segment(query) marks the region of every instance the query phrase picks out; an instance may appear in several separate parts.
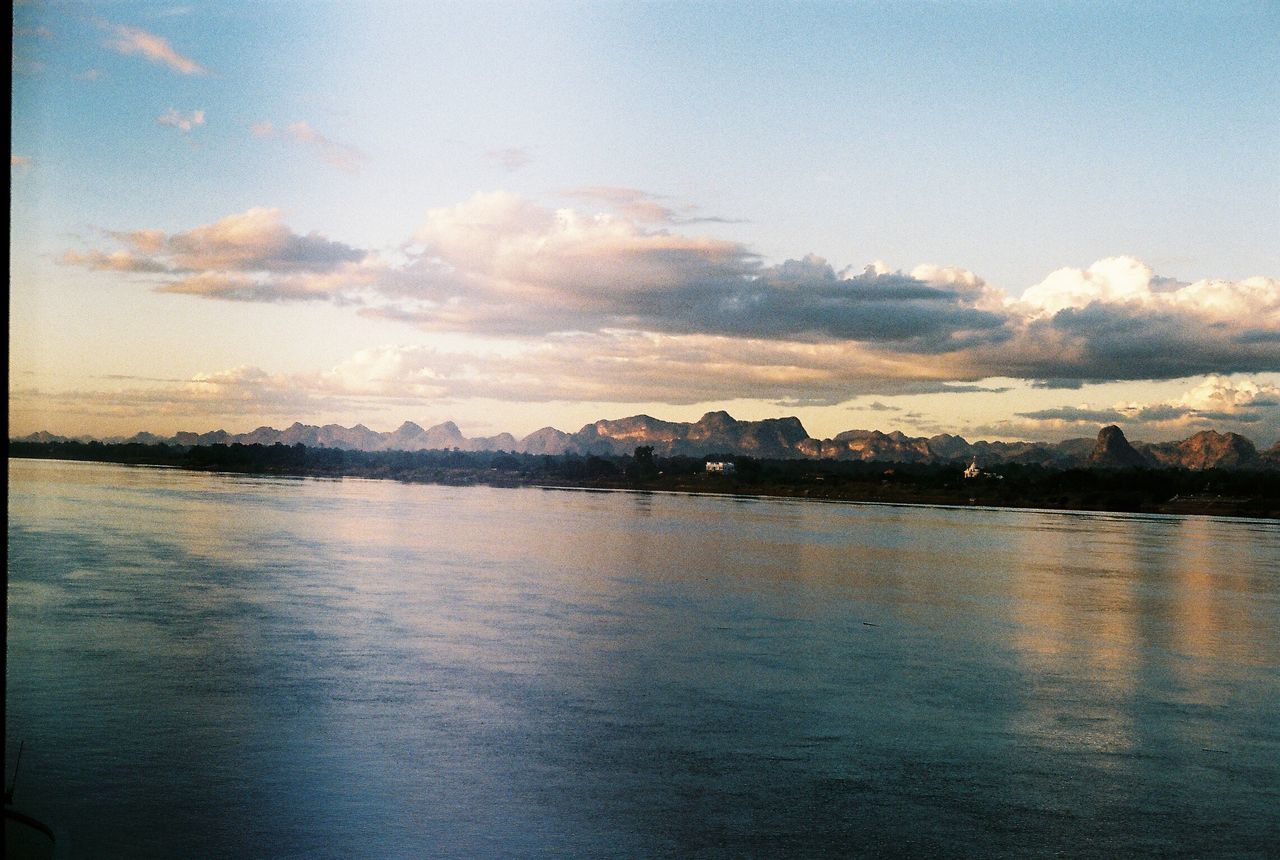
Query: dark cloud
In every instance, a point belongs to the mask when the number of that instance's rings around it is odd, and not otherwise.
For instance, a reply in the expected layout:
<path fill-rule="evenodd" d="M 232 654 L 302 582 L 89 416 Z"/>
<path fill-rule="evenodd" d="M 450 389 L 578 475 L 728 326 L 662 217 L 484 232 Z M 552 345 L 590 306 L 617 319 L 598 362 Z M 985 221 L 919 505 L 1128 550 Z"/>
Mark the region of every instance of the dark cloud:
<path fill-rule="evenodd" d="M 1069 407 L 1056 407 L 1048 409 L 1026 412 L 1015 413 L 1018 417 L 1041 421 L 1047 420 L 1089 423 L 1094 424 L 1107 424 L 1118 423 L 1126 420 L 1127 416 L 1116 409 L 1100 409 Z"/>
<path fill-rule="evenodd" d="M 1191 310 L 1163 311 L 1094 302 L 1085 308 L 1061 310 L 1048 321 L 1035 324 L 1030 329 L 1032 338 L 1046 327 L 1063 336 L 1070 349 L 1061 356 L 1057 373 L 1087 382 L 1187 377 L 1210 373 L 1253 373 L 1280 370 L 1280 338 L 1251 336 L 1241 338 L 1240 324 L 1203 318 Z"/>

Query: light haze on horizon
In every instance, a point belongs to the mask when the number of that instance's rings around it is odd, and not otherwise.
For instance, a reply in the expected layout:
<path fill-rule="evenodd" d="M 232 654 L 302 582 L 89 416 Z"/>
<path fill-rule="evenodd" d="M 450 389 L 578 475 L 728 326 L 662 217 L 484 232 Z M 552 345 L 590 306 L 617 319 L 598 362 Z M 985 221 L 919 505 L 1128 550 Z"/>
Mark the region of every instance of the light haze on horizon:
<path fill-rule="evenodd" d="M 641 413 L 683 422 L 720 408 L 744 420 L 795 414 L 814 437 L 859 427 L 984 438 L 1070 438 L 1118 422 L 1130 439 L 1173 440 L 1212 426 L 1270 446 L 1280 434 L 1280 5 L 1260 1 L 1186 5 L 1138 3 L 270 3 L 30 3 L 15 7 L 11 152 L 10 434 L 117 435 L 334 423 L 390 430 L 406 419 L 427 426 L 453 419 L 467 436 L 516 434 Z"/>

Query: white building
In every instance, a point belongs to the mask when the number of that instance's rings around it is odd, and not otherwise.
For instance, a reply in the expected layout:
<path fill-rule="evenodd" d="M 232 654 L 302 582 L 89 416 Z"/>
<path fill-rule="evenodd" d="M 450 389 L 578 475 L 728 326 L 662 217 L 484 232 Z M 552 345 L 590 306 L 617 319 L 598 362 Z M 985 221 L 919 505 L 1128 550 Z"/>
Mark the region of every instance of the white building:
<path fill-rule="evenodd" d="M 705 467 L 707 472 L 732 473 L 736 470 L 735 463 L 724 461 L 708 461 Z"/>
<path fill-rule="evenodd" d="M 965 479 L 972 479 L 980 477 L 982 474 L 982 470 L 976 465 L 976 458 L 965 470 L 963 474 Z"/>

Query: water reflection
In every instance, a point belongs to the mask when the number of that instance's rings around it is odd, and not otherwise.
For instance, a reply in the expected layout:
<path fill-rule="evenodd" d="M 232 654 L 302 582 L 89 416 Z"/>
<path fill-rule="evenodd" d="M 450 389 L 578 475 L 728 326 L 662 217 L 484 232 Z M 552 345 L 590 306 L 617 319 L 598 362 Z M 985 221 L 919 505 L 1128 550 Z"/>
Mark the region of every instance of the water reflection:
<path fill-rule="evenodd" d="M 87 465 L 10 462 L 8 738 L 27 737 L 42 759 L 27 796 L 92 854 L 238 856 L 378 853 L 387 856 L 1081 855 L 1262 853 L 1274 832 L 1280 782 L 1280 582 L 1280 534 L 1271 523 L 870 506 L 637 494 L 448 488 L 365 481 L 276 481 Z"/>

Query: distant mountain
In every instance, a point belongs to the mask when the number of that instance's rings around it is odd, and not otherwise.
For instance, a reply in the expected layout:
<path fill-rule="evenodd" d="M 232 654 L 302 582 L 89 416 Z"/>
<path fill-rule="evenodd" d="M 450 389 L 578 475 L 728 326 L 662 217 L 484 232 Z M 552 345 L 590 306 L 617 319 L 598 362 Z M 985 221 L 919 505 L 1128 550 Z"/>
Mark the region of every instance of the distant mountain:
<path fill-rule="evenodd" d="M 517 448 L 521 453 L 535 454 L 560 455 L 574 449 L 573 436 L 550 426 L 535 431 L 520 442 Z"/>
<path fill-rule="evenodd" d="M 941 434 L 930 437 L 910 437 L 899 431 L 849 430 L 828 439 L 812 438 L 796 416 L 743 422 L 722 411 L 713 411 L 694 422 L 671 422 L 644 415 L 596 421 L 571 434 L 546 426 L 518 440 L 507 432 L 489 437 L 466 437 L 452 420 L 426 428 L 408 420 L 392 432 L 377 432 L 361 424 L 349 428 L 334 424 L 319 426 L 296 423 L 281 431 L 264 425 L 248 433 L 231 434 L 222 429 L 205 433 L 183 432 L 164 438 L 143 431 L 126 440 L 143 444 L 168 444 L 186 447 L 219 444 L 278 444 L 365 451 L 420 450 L 505 451 L 543 455 L 629 455 L 639 446 L 651 446 L 659 456 L 747 456 L 759 458 L 821 458 L 906 463 L 977 463 L 984 468 L 1007 463 L 1062 468 L 1178 467 L 1192 469 L 1280 468 L 1280 443 L 1260 453 L 1251 441 L 1237 434 L 1202 431 L 1181 442 L 1130 443 L 1117 425 L 1102 428 L 1096 439 L 1080 438 L 1056 442 L 970 442 L 958 435 Z M 54 442 L 71 440 L 42 431 L 14 441 Z"/>
<path fill-rule="evenodd" d="M 1100 431 L 1095 445 L 1089 457 L 1089 465 L 1096 468 L 1139 468 L 1149 465 L 1148 461 L 1129 443 L 1121 429 L 1115 425 L 1108 425 Z"/>
<path fill-rule="evenodd" d="M 168 441 L 163 438 L 148 432 L 140 432 L 123 441 L 130 443 L 149 445 L 162 444 Z"/>
<path fill-rule="evenodd" d="M 49 443 L 70 441 L 69 438 L 51 433 L 47 431 L 39 431 L 13 441 L 21 441 L 41 443 Z"/>
<path fill-rule="evenodd" d="M 793 417 L 752 421 L 740 421 L 722 411 L 708 413 L 694 423 L 664 421 L 643 415 L 614 420 L 603 420 L 587 425 L 561 442 L 568 445 L 567 450 L 590 454 L 629 454 L 639 445 L 652 446 L 657 454 L 666 456 L 677 455 L 699 456 L 712 453 L 745 455 L 759 457 L 796 457 L 805 455 L 799 446 L 809 437 L 799 419 Z"/>
<path fill-rule="evenodd" d="M 419 450 L 425 448 L 421 441 L 425 431 L 421 426 L 411 421 L 405 421 L 400 427 L 385 436 L 380 444 L 375 447 L 387 450 Z"/>
<path fill-rule="evenodd" d="M 170 443 L 186 446 L 225 444 L 230 444 L 232 437 L 227 431 L 220 429 L 212 432 L 200 434 L 189 432 L 180 432 L 170 439 Z"/>
<path fill-rule="evenodd" d="M 1194 469 L 1223 468 L 1227 469 L 1256 468 L 1267 463 L 1250 440 L 1235 433 L 1222 434 L 1209 430 L 1200 432 L 1181 442 L 1159 443 L 1145 446 L 1146 453 L 1156 464 Z"/>

